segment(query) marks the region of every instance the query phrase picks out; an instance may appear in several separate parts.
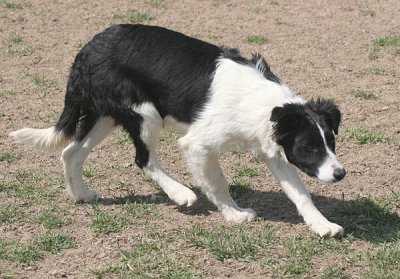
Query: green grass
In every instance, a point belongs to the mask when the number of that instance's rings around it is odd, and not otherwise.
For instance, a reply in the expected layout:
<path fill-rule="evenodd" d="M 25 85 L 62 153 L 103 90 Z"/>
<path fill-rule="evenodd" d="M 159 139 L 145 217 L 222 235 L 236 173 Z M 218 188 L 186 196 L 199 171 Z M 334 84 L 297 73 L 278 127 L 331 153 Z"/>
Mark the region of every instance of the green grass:
<path fill-rule="evenodd" d="M 292 236 L 284 240 L 283 244 L 285 248 L 285 254 L 280 258 L 285 260 L 280 264 L 281 269 L 280 272 L 284 274 L 296 277 L 298 276 L 311 275 L 312 267 L 312 261 L 315 256 L 319 256 L 330 253 L 337 253 L 346 254 L 351 250 L 338 240 L 334 239 L 326 239 L 314 237 L 308 240 L 296 236 Z"/>
<path fill-rule="evenodd" d="M 50 229 L 61 228 L 64 224 L 63 220 L 59 217 L 53 212 L 49 210 L 45 210 L 47 211 L 42 212 L 36 217 L 36 221 L 40 224 L 44 226 L 46 229 Z"/>
<path fill-rule="evenodd" d="M 163 0 L 144 0 L 144 4 L 145 3 L 149 5 L 154 8 L 162 8 L 164 5 Z"/>
<path fill-rule="evenodd" d="M 108 213 L 100 209 L 98 205 L 94 205 L 93 207 L 94 213 L 93 219 L 90 225 L 91 228 L 98 234 L 108 235 L 109 234 L 121 231 L 130 224 L 130 222 L 127 218 L 116 216 L 111 215 Z"/>
<path fill-rule="evenodd" d="M 73 248 L 74 244 L 71 238 L 68 236 L 58 233 L 48 233 L 42 236 L 41 236 L 34 241 L 36 245 L 41 251 L 46 252 L 53 254 L 56 254 L 63 250 Z"/>
<path fill-rule="evenodd" d="M 347 278 L 342 269 L 342 268 L 335 266 L 330 266 L 323 270 L 319 276 L 319 278 L 324 279 L 343 279 Z"/>
<path fill-rule="evenodd" d="M 360 15 L 364 16 L 368 16 L 372 17 L 376 16 L 376 12 L 374 10 L 367 8 L 363 9 L 359 9 L 359 11 Z"/>
<path fill-rule="evenodd" d="M 48 233 L 46 234 L 34 239 L 28 243 L 24 243 L 13 241 L 7 241 L 0 238 L 0 259 L 15 262 L 30 264 L 44 257 L 46 253 L 56 254 L 65 249 L 72 248 L 74 245 L 71 239 L 67 236 L 60 234 L 54 234 Z"/>
<path fill-rule="evenodd" d="M 271 227 L 267 226 L 263 226 L 259 228 L 252 227 L 249 225 L 221 226 L 215 227 L 211 230 L 207 230 L 197 224 L 196 225 L 186 228 L 184 232 L 184 237 L 195 247 L 209 250 L 215 258 L 221 261 L 230 258 L 246 261 L 253 260 L 256 258 L 259 249 L 267 247 L 273 244 L 275 237 L 272 232 Z"/>
<path fill-rule="evenodd" d="M 240 176 L 247 177 L 249 178 L 257 176 L 258 174 L 256 169 L 249 167 L 245 167 L 239 168 L 238 166 L 237 171 L 237 175 Z"/>
<path fill-rule="evenodd" d="M 1 84 L 4 80 L 3 76 L 0 74 L 0 82 Z"/>
<path fill-rule="evenodd" d="M 129 11 L 124 14 L 116 14 L 112 17 L 115 19 L 121 20 L 126 22 L 135 23 L 140 23 L 148 21 L 152 19 L 152 17 L 149 13 L 136 10 L 127 10 Z"/>
<path fill-rule="evenodd" d="M 6 53 L 12 55 L 18 55 L 27 56 L 32 54 L 36 49 L 34 46 L 30 45 L 18 45 L 16 46 L 11 46 L 7 48 Z"/>
<path fill-rule="evenodd" d="M 368 47 L 366 51 L 367 53 L 368 58 L 371 60 L 375 60 L 379 58 L 379 47 L 375 46 L 371 47 Z"/>
<path fill-rule="evenodd" d="M 345 132 L 344 137 L 350 139 L 354 140 L 359 144 L 363 145 L 364 144 L 374 144 L 385 143 L 387 144 L 391 142 L 391 138 L 383 134 L 385 133 L 372 131 L 365 127 L 358 127 L 360 128 L 355 128 L 347 129 Z"/>
<path fill-rule="evenodd" d="M 0 162 L 5 162 L 9 163 L 13 162 L 20 157 L 18 155 L 15 151 L 11 150 L 3 150 L 1 151 L 0 152 Z"/>
<path fill-rule="evenodd" d="M 377 99 L 377 96 L 371 91 L 369 91 L 361 89 L 357 89 L 352 91 L 349 93 L 357 98 L 358 98 L 366 100 L 373 100 Z"/>
<path fill-rule="evenodd" d="M 21 35 L 14 33 L 9 37 L 9 42 L 16 44 L 23 42 L 23 37 Z"/>
<path fill-rule="evenodd" d="M 6 98 L 11 97 L 16 95 L 16 93 L 14 91 L 10 90 L 1 90 L 0 93 L 0 98 Z"/>
<path fill-rule="evenodd" d="M 391 202 L 384 199 L 377 201 L 367 197 L 360 197 L 344 205 L 336 210 L 340 217 L 334 217 L 335 221 L 343 226 L 347 234 L 351 234 L 355 237 L 376 243 L 380 243 L 396 241 L 400 241 L 400 216 L 396 213 L 390 211 L 388 207 L 391 203 Z"/>
<path fill-rule="evenodd" d="M 81 49 L 83 47 L 83 43 L 81 42 L 77 42 L 79 43 L 74 44 L 74 48 L 79 49 Z"/>
<path fill-rule="evenodd" d="M 23 214 L 23 213 L 20 209 L 15 207 L 8 204 L 6 204 L 0 208 L 0 224 L 10 222 L 15 219 L 16 219 L 20 218 Z"/>
<path fill-rule="evenodd" d="M 379 37 L 374 39 L 373 41 L 374 45 L 379 46 L 400 46 L 400 36 L 387 36 L 383 37 Z"/>
<path fill-rule="evenodd" d="M 124 130 L 119 130 L 113 135 L 112 140 L 113 143 L 118 145 L 121 146 L 128 144 L 128 143 L 132 143 L 132 141 L 128 133 Z"/>
<path fill-rule="evenodd" d="M 386 246 L 376 251 L 367 252 L 367 259 L 369 263 L 370 267 L 368 271 L 363 274 L 362 279 L 394 279 L 399 278 L 400 272 L 400 264 L 399 266 L 400 258 L 400 240 L 395 245 L 391 246 Z"/>
<path fill-rule="evenodd" d="M 84 166 L 82 172 L 83 176 L 84 176 L 88 178 L 101 178 L 105 177 L 105 173 L 101 170 L 93 168 L 89 166 Z"/>
<path fill-rule="evenodd" d="M 247 36 L 246 38 L 247 42 L 259 45 L 261 45 L 269 42 L 269 39 L 266 37 L 262 35 L 250 35 L 252 36 Z"/>
<path fill-rule="evenodd" d="M 39 174 L 29 171 L 20 171 L 15 174 L 13 178 L 9 178 L 2 181 L 0 181 L 0 192 L 4 192 L 8 197 L 14 197 L 23 199 L 28 202 L 35 202 L 46 201 L 51 198 L 55 197 L 57 192 L 60 185 L 58 180 L 54 179 L 43 174 Z"/>
<path fill-rule="evenodd" d="M 383 68 L 377 67 L 369 67 L 365 69 L 364 69 L 359 72 L 361 74 L 366 74 L 379 75 L 383 76 L 388 75 L 392 75 L 396 74 L 394 72 Z"/>
<path fill-rule="evenodd" d="M 23 7 L 23 5 L 19 3 L 6 1 L 1 1 L 4 3 L 4 7 L 8 9 L 22 9 Z"/>
<path fill-rule="evenodd" d="M 235 179 L 229 186 L 229 190 L 233 198 L 237 198 L 242 194 L 247 191 L 248 191 L 249 187 L 249 183 L 247 180 L 241 179 Z"/>
<path fill-rule="evenodd" d="M 154 204 L 148 201 L 144 200 L 138 200 L 133 197 L 132 198 L 128 197 L 124 205 L 123 206 L 124 211 L 130 216 L 136 218 L 142 218 L 145 216 L 151 215 L 155 215 L 154 208 Z"/>

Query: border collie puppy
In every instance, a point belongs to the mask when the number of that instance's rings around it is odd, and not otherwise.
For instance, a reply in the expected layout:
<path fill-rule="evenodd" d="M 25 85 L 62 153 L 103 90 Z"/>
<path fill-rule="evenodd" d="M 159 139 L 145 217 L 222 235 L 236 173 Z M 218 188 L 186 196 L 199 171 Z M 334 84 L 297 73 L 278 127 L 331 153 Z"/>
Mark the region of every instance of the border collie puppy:
<path fill-rule="evenodd" d="M 165 172 L 159 163 L 156 151 L 161 128 L 169 126 L 183 136 L 178 140 L 193 175 L 201 189 L 222 213 L 226 220 L 240 223 L 254 219 L 257 215 L 253 210 L 240 208 L 229 194 L 229 185 L 218 162 L 218 156 L 223 152 L 230 149 L 250 150 L 266 163 L 311 230 L 321 236 L 338 236 L 343 234 L 343 228 L 327 220 L 313 204 L 309 192 L 300 179 L 296 167 L 310 176 L 329 183 L 341 180 L 345 175 L 345 170 L 335 154 L 335 138 L 341 118 L 341 113 L 332 101 L 321 99 L 306 101 L 295 95 L 270 69 L 263 57 L 256 53 L 251 59 L 244 59 L 237 50 L 219 47 L 161 27 L 125 24 L 113 26 L 98 34 L 79 52 L 72 66 L 66 92 L 64 109 L 55 126 L 45 129 L 24 128 L 10 134 L 18 143 L 29 145 L 39 150 L 54 151 L 63 148 L 62 159 L 68 191 L 75 200 L 87 202 L 97 200 L 96 192 L 86 187 L 82 178 L 82 166 L 90 151 L 112 132 L 115 127 L 121 125 L 129 134 L 136 149 L 135 164 L 156 181 L 170 198 L 179 205 L 191 206 L 197 198 L 194 192 Z"/>

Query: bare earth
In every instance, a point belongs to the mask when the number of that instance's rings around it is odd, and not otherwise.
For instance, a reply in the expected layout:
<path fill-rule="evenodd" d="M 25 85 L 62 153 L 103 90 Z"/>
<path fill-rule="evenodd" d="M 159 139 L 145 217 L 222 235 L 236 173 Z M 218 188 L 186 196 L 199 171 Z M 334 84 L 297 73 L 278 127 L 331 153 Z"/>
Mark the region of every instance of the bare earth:
<path fill-rule="evenodd" d="M 260 219 L 247 226 L 254 229 L 269 224 L 277 240 L 270 248 L 262 248 L 253 260 L 240 260 L 230 258 L 220 261 L 208 250 L 191 245 L 180 233 L 188 227 L 198 224 L 210 230 L 223 224 L 231 227 L 199 191 L 191 178 L 176 144 L 176 136 L 165 132 L 160 147 L 160 159 L 164 167 L 180 181 L 195 189 L 201 198 L 192 208 L 181 208 L 172 203 L 144 177 L 140 170 L 133 164 L 134 149 L 132 144 L 118 140 L 122 133 L 117 131 L 92 152 L 87 162 L 86 183 L 100 194 L 98 209 L 116 217 L 125 214 L 121 204 L 129 194 L 152 203 L 152 213 L 131 218 L 129 224 L 122 229 L 108 234 L 97 233 L 91 225 L 95 214 L 95 205 L 76 204 L 67 196 L 62 180 L 62 167 L 58 154 L 42 154 L 14 144 L 8 136 L 10 132 L 23 127 L 49 128 L 55 122 L 63 106 L 64 91 L 70 66 L 81 45 L 89 41 L 92 36 L 113 24 L 128 21 L 120 16 L 131 10 L 146 12 L 152 17 L 141 22 L 167 27 L 215 44 L 239 48 L 244 56 L 250 56 L 252 52 L 259 52 L 266 58 L 274 72 L 296 92 L 306 98 L 325 97 L 334 99 L 343 112 L 343 120 L 337 145 L 337 152 L 344 162 L 348 175 L 342 182 L 332 185 L 325 185 L 303 175 L 318 208 L 330 219 L 337 222 L 346 222 L 339 210 L 360 196 L 392 201 L 393 194 L 400 194 L 400 66 L 400 46 L 375 46 L 373 40 L 385 36 L 400 36 L 400 0 L 378 1 L 290 1 L 286 0 L 268 1 L 77 1 L 73 0 L 61 1 L 18 0 L 21 7 L 10 7 L 6 1 L 0 1 L 0 154 L 11 154 L 9 159 L 0 160 L 0 210 L 9 205 L 23 212 L 22 216 L 0 223 L 0 238 L 5 241 L 28 242 L 50 230 L 36 219 L 43 210 L 55 211 L 63 221 L 63 225 L 51 230 L 69 235 L 75 246 L 55 254 L 45 253 L 40 259 L 26 263 L 0 258 L 0 273 L 3 278 L 95 278 L 94 270 L 100 270 L 110 265 L 124 265 L 119 252 L 130 248 L 132 244 L 153 239 L 155 233 L 179 258 L 190 258 L 199 278 L 236 278 L 317 277 L 329 266 L 339 267 L 345 278 L 357 278 L 369 271 L 368 262 L 355 260 L 337 252 L 314 257 L 307 273 L 298 275 L 282 272 L 285 239 L 296 236 L 312 240 L 312 235 L 264 165 L 254 161 L 250 154 L 229 153 L 221 156 L 221 163 L 230 181 L 245 179 L 249 185 L 236 199 L 241 206 L 255 209 Z M 22 171 L 37 177 L 35 186 L 54 190 L 51 197 L 37 197 L 36 192 L 23 196 L 9 194 L 4 188 L 7 182 L 15 180 Z M 344 136 L 346 130 L 365 126 L 372 131 L 385 133 L 391 143 L 367 144 L 362 145 Z M 359 236 L 359 232 L 350 230 L 343 240 L 345 246 L 360 253 L 377 250 L 380 245 Z M 378 98 L 370 100 L 355 97 L 351 92 L 358 89 L 373 92 Z M 238 172 L 238 168 L 251 167 L 258 175 L 242 178 Z M 268 40 L 260 44 L 249 42 L 247 38 L 253 35 L 263 36 Z M 399 200 L 388 207 L 393 212 L 400 212 Z M 154 274 L 148 273 L 148 277 L 157 277 L 157 267 L 153 267 Z M 103 278 L 121 276 L 110 273 Z M 270 269 L 269 260 L 275 268 Z"/>

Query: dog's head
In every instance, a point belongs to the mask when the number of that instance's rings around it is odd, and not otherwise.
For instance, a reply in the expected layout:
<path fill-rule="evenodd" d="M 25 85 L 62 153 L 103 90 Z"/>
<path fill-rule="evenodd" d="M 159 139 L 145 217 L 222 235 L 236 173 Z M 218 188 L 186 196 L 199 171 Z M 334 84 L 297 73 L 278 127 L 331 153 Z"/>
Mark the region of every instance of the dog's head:
<path fill-rule="evenodd" d="M 316 177 L 322 181 L 330 183 L 341 180 L 346 174 L 344 167 L 339 161 L 335 153 L 335 138 L 334 134 L 338 135 L 338 129 L 341 119 L 341 113 L 335 104 L 331 100 L 318 99 L 303 103 L 288 103 L 280 107 L 275 107 L 272 112 L 270 120 L 273 124 L 273 136 L 275 141 L 283 148 L 288 161 L 310 176 Z"/>

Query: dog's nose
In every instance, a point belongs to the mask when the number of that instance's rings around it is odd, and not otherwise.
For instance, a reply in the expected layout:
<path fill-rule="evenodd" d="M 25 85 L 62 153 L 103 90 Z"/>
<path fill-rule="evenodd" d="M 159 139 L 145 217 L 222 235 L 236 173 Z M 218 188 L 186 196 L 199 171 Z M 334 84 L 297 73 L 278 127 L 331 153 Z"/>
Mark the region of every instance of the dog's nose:
<path fill-rule="evenodd" d="M 336 170 L 335 168 L 333 175 L 336 180 L 336 181 L 340 181 L 341 180 L 345 177 L 346 173 L 345 169 L 343 168 L 337 168 Z"/>

